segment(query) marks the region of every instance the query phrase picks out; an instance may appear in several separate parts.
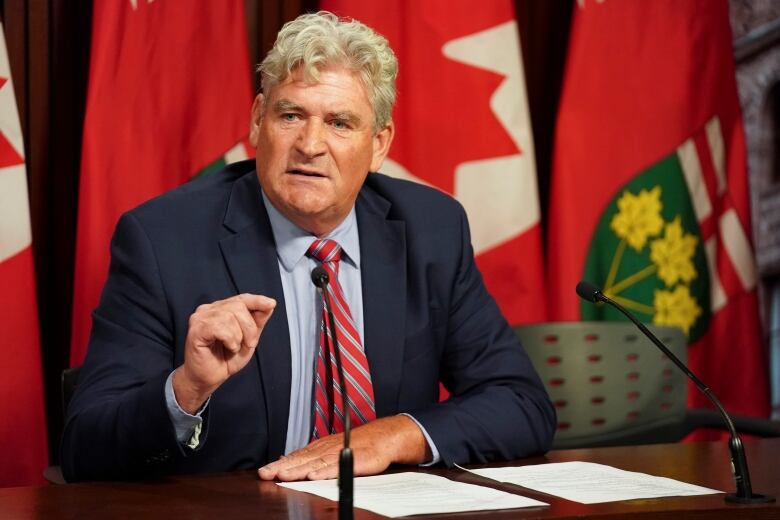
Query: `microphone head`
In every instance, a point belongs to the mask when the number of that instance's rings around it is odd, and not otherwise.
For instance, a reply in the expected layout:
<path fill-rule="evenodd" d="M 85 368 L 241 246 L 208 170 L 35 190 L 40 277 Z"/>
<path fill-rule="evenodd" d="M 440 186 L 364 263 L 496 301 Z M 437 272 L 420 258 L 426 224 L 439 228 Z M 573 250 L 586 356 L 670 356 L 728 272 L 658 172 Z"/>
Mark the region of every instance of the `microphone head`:
<path fill-rule="evenodd" d="M 329 282 L 329 275 L 322 266 L 318 266 L 312 270 L 311 275 L 311 279 L 314 285 L 320 289 L 325 289 Z"/>
<path fill-rule="evenodd" d="M 589 282 L 585 281 L 580 281 L 576 287 L 576 291 L 579 296 L 585 300 L 589 302 L 594 303 L 601 300 L 601 290 L 595 285 Z"/>

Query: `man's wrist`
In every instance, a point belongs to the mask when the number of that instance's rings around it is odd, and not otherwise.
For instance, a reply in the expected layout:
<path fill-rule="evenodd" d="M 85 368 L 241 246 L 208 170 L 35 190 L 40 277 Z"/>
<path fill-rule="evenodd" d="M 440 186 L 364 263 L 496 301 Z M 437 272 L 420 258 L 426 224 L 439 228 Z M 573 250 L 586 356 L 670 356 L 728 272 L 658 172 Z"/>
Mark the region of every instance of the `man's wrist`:
<path fill-rule="evenodd" d="M 187 377 L 184 365 L 175 369 L 172 375 L 172 388 L 174 393 L 174 397 L 180 408 L 187 413 L 193 415 L 197 413 L 210 396 L 212 391 L 203 389 L 198 385 L 192 383 L 191 379 Z"/>
<path fill-rule="evenodd" d="M 436 464 L 441 460 L 439 452 L 435 444 L 424 426 L 413 416 L 408 413 L 402 413 L 398 415 L 409 419 L 417 426 L 422 433 L 424 437 L 427 449 L 426 450 L 426 456 L 424 460 L 418 464 L 422 466 L 428 466 Z"/>
<path fill-rule="evenodd" d="M 174 427 L 178 441 L 192 449 L 196 449 L 200 443 L 199 439 L 203 424 L 203 419 L 202 415 L 209 403 L 208 399 L 196 414 L 189 414 L 183 410 L 176 400 L 172 384 L 173 376 L 173 371 L 167 379 L 165 385 L 165 397 L 168 413 Z"/>
<path fill-rule="evenodd" d="M 402 421 L 403 427 L 395 430 L 397 438 L 394 444 L 396 448 L 395 455 L 393 459 L 395 463 L 411 465 L 418 465 L 430 460 L 432 456 L 430 447 L 422 430 L 415 420 L 407 415 L 403 414 L 395 416 L 398 421 Z"/>

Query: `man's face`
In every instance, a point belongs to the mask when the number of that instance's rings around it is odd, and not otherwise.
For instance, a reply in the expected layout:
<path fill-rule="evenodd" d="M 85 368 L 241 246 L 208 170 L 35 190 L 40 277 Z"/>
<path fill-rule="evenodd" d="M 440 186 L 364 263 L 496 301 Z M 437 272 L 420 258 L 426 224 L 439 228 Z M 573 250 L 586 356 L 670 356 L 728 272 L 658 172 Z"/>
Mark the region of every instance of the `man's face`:
<path fill-rule="evenodd" d="M 343 67 L 333 67 L 321 70 L 319 83 L 306 83 L 299 69 L 270 90 L 267 100 L 259 94 L 253 104 L 250 140 L 257 151 L 256 163 L 259 180 L 268 198 L 279 211 L 298 226 L 318 236 L 326 234 L 336 227 L 348 214 L 369 171 L 377 171 L 388 151 L 393 135 L 393 124 L 374 134 L 374 113 L 364 86 L 358 74 Z"/>

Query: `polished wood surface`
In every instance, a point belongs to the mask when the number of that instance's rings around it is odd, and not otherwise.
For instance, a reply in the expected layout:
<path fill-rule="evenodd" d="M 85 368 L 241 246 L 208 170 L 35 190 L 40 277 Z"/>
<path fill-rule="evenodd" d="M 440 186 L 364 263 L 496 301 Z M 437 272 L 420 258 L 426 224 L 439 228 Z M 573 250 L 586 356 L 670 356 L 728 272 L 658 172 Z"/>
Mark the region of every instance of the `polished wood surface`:
<path fill-rule="evenodd" d="M 283 489 L 271 482 L 260 482 L 252 470 L 226 474 L 175 477 L 138 483 L 96 483 L 38 487 L 0 489 L 0 519 L 83 519 L 109 518 L 210 519 L 262 518 L 267 519 L 321 519 L 337 517 L 337 503 L 304 493 Z M 458 470 L 437 469 L 426 471 L 464 482 L 479 483 L 549 502 L 551 507 L 449 515 L 459 519 L 512 518 L 622 518 L 673 519 L 780 518 L 779 503 L 743 506 L 726 503 L 723 494 L 692 497 L 676 497 L 587 505 L 576 503 L 513 486 L 498 484 Z M 627 470 L 644 472 L 730 492 L 734 490 L 726 443 L 720 442 L 552 451 L 546 456 L 497 465 L 520 465 L 579 460 L 601 463 Z M 754 491 L 780 497 L 780 439 L 746 440 L 746 448 Z M 385 518 L 364 510 L 355 509 L 355 519 Z M 444 518 L 448 515 L 413 516 L 413 519 Z"/>

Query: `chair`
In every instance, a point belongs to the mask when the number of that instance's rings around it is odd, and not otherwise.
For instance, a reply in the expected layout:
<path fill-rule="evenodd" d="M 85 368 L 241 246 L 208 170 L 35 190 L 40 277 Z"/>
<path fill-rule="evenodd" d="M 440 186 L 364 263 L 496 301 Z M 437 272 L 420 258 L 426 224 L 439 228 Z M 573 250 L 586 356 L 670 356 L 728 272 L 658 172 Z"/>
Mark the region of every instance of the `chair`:
<path fill-rule="evenodd" d="M 64 369 L 61 374 L 60 389 L 61 387 L 61 401 L 63 416 L 64 418 L 67 412 L 67 408 L 72 397 L 78 385 L 78 379 L 81 367 L 76 367 Z M 61 466 L 48 466 L 43 471 L 43 476 L 49 483 L 56 484 L 65 484 L 66 482 L 62 474 Z"/>
<path fill-rule="evenodd" d="M 685 375 L 630 323 L 616 322 L 564 322 L 519 326 L 514 328 L 545 385 L 558 413 L 558 426 L 553 444 L 556 449 L 657 443 L 678 441 L 694 430 L 701 427 L 726 429 L 718 411 L 706 409 L 687 409 L 688 381 Z M 737 431 L 767 437 L 780 437 L 780 422 L 732 415 Z M 648 326 L 684 364 L 687 359 L 687 339 L 678 328 Z"/>
<path fill-rule="evenodd" d="M 69 368 L 63 370 L 61 376 L 61 397 L 63 416 L 65 416 L 70 401 L 78 385 L 78 378 L 82 367 L 78 366 L 77 367 Z"/>

